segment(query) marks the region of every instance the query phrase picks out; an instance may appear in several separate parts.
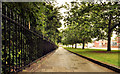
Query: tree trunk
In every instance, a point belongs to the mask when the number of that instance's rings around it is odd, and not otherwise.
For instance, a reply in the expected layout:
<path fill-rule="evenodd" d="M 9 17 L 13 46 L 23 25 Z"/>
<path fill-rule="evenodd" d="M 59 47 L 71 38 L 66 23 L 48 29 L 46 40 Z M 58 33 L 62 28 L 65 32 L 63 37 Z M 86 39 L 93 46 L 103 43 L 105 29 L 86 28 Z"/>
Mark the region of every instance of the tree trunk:
<path fill-rule="evenodd" d="M 75 48 L 77 48 L 77 42 L 75 45 Z"/>
<path fill-rule="evenodd" d="M 111 51 L 111 33 L 108 33 L 108 40 L 107 51 Z"/>
<path fill-rule="evenodd" d="M 107 51 L 111 51 L 111 23 L 112 15 L 110 15 L 110 17 L 108 27 L 108 42 L 107 47 Z"/>
<path fill-rule="evenodd" d="M 82 49 L 84 49 L 85 42 L 83 40 L 83 45 Z"/>
<path fill-rule="evenodd" d="M 72 43 L 72 47 L 73 49 L 73 45 Z"/>

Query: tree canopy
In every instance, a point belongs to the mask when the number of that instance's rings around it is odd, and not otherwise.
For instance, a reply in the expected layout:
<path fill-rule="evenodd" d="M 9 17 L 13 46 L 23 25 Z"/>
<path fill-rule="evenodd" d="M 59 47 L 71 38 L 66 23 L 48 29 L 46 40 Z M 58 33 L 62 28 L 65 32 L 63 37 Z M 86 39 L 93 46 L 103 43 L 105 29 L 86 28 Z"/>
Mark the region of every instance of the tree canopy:
<path fill-rule="evenodd" d="M 62 24 L 61 23 L 60 21 L 62 18 L 60 11 L 59 12 L 60 7 L 54 7 L 56 6 L 52 3 L 42 2 L 24 2 L 26 3 L 20 2 L 11 2 L 7 3 L 3 3 L 3 5 L 7 5 L 10 9 L 13 9 L 15 13 L 19 14 L 20 16 L 30 22 L 30 24 L 31 28 L 36 30 L 44 36 L 48 37 L 48 38 L 56 43 L 57 42 L 58 42 L 60 41 L 56 39 L 60 39 L 59 33 L 60 33 L 58 29 L 59 28 L 60 28 Z"/>
<path fill-rule="evenodd" d="M 111 44 L 109 43 L 111 43 L 110 39 L 111 41 L 111 36 L 113 31 L 116 31 L 116 33 L 120 33 L 120 26 L 119 28 L 120 24 L 120 4 L 116 3 L 118 2 L 109 3 L 111 2 L 105 3 L 96 4 L 85 2 L 87 3 L 83 2 L 79 3 L 81 2 L 72 1 L 70 5 L 66 3 L 65 8 L 68 9 L 68 12 L 66 12 L 67 16 L 65 16 L 64 20 L 67 25 L 68 29 L 66 30 L 69 30 L 64 32 L 69 33 L 70 35 L 71 36 L 75 36 L 76 37 L 72 37 L 75 38 L 75 39 L 72 39 L 75 44 L 75 40 L 76 39 L 78 39 L 78 41 L 82 42 L 83 44 L 83 50 L 84 48 L 84 43 L 86 43 L 90 41 L 91 41 L 92 38 L 97 38 L 98 40 L 101 39 L 108 39 L 108 47 L 107 51 L 111 51 Z M 63 40 L 68 40 L 72 38 L 67 35 L 66 33 L 67 36 L 63 38 L 65 39 Z M 71 27 L 74 29 L 69 29 Z M 71 34 L 70 33 L 73 33 Z"/>

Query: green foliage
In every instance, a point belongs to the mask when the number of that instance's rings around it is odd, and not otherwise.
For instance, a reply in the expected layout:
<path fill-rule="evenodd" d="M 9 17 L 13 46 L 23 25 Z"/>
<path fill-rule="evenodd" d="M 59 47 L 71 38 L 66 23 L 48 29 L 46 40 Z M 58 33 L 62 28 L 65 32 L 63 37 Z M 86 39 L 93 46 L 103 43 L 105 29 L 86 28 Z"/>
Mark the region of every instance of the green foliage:
<path fill-rule="evenodd" d="M 102 39 L 108 39 L 109 43 L 110 42 L 110 38 L 112 34 L 113 31 L 115 31 L 119 34 L 120 33 L 119 29 L 120 23 L 120 4 L 116 3 L 118 2 L 109 3 L 111 2 L 106 3 L 94 4 L 86 2 L 87 3 L 83 2 L 79 3 L 80 2 L 72 1 L 70 5 L 66 3 L 67 4 L 63 6 L 69 11 L 65 13 L 68 14 L 64 17 L 65 25 L 67 25 L 68 29 L 68 30 L 69 31 L 64 31 L 69 34 L 71 34 L 72 38 L 68 36 L 68 38 L 66 33 L 66 38 L 65 35 L 63 41 L 65 40 L 69 40 L 68 42 L 70 42 L 69 38 L 70 39 L 73 40 L 74 43 L 76 43 L 75 39 L 78 39 L 78 42 L 80 39 L 80 42 L 85 43 L 89 42 L 93 38 L 97 38 L 97 40 Z M 71 30 L 68 28 L 72 28 L 72 30 Z M 110 47 L 110 45 L 107 46 Z"/>
<path fill-rule="evenodd" d="M 65 40 L 69 43 L 67 44 L 73 43 L 71 44 L 80 43 L 84 43 L 91 42 L 91 38 L 94 38 L 93 34 L 92 36 L 93 32 L 92 31 L 93 27 L 91 25 L 90 18 L 88 13 L 89 11 L 89 7 L 92 7 L 88 5 L 88 2 L 87 4 L 83 2 L 82 4 L 81 2 L 81 6 L 79 3 L 75 2 L 71 2 L 71 8 L 68 12 L 68 14 L 65 18 L 64 21 L 68 24 L 67 26 L 68 28 L 66 29 L 68 30 L 63 32 L 67 34 L 65 35 L 63 41 L 65 41 Z"/>
<path fill-rule="evenodd" d="M 48 4 L 45 2 L 24 2 L 26 3 L 20 2 L 15 2 L 17 3 L 13 2 L 8 2 L 10 3 L 3 3 L 3 7 L 5 4 L 10 8 L 13 9 L 15 13 L 19 14 L 22 18 L 26 19 L 26 21 L 30 21 L 31 22 L 30 26 L 32 27 L 30 28 L 36 29 L 40 33 L 47 37 L 51 40 L 56 42 L 58 41 L 57 38 L 59 38 L 59 33 L 60 33 L 58 29 L 56 28 L 60 28 L 62 24 L 61 25 L 60 19 L 61 21 L 62 17 L 59 11 L 60 7 L 55 7 L 55 5 L 53 4 Z"/>

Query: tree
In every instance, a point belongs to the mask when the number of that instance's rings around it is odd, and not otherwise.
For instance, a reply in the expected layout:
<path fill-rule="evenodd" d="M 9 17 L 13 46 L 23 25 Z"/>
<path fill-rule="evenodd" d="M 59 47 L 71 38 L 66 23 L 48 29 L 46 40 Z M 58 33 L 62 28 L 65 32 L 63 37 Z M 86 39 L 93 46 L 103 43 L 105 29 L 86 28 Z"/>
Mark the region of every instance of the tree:
<path fill-rule="evenodd" d="M 65 22 L 66 20 L 67 25 L 70 25 L 74 22 L 79 24 L 75 27 L 79 27 L 84 29 L 84 31 L 80 32 L 81 34 L 81 38 L 83 41 L 88 39 L 89 40 L 91 38 L 97 38 L 98 40 L 101 39 L 108 39 L 108 44 L 107 51 L 111 51 L 111 35 L 113 31 L 115 31 L 119 33 L 120 16 L 120 4 L 117 4 L 117 2 L 111 3 L 110 2 L 108 3 L 95 4 L 91 3 L 83 3 L 85 2 L 80 3 L 73 1 L 75 2 L 71 2 L 71 6 L 72 7 L 69 7 L 70 5 L 66 4 L 65 8 L 69 8 L 68 7 L 70 8 L 67 13 L 67 17 L 65 17 Z M 83 44 L 84 46 L 84 41 Z M 87 35 L 88 34 L 90 35 Z"/>
<path fill-rule="evenodd" d="M 88 8 L 92 7 L 92 4 L 90 7 L 88 3 L 87 4 L 83 2 L 84 3 L 79 4 L 78 2 L 71 2 L 71 8 L 68 12 L 67 14 L 69 15 L 66 17 L 65 18 L 65 23 L 66 21 L 67 25 L 70 25 L 67 27 L 71 27 L 75 30 L 73 34 L 75 35 L 74 39 L 75 37 L 77 39 L 76 43 L 78 41 L 83 44 L 83 48 L 82 46 L 83 50 L 84 48 L 85 43 L 90 42 L 92 41 L 90 40 L 96 36 L 91 35 L 93 34 L 90 20 L 89 12 L 90 11 L 86 9 L 90 9 Z M 65 7 L 67 7 L 66 5 Z"/>
<path fill-rule="evenodd" d="M 37 30 L 41 34 L 44 36 L 48 37 L 48 38 L 56 43 L 59 36 L 58 36 L 60 32 L 59 31 L 57 28 L 60 28 L 62 24 L 61 25 L 60 19 L 61 21 L 62 17 L 59 11 L 59 9 L 62 7 L 54 7 L 56 6 L 52 3 L 44 2 L 30 2 L 22 3 L 24 2 L 19 2 L 15 3 L 13 2 L 11 3 L 3 3 L 3 6 L 6 4 L 7 6 L 15 11 L 16 12 L 13 12 L 18 14 L 27 21 L 27 24 L 29 20 L 30 21 L 30 25 L 32 28 L 33 29 Z"/>
<path fill-rule="evenodd" d="M 97 23 L 94 23 L 94 26 L 95 28 L 101 30 L 102 33 L 103 31 L 106 32 L 107 36 L 108 37 L 104 36 L 108 39 L 107 51 L 111 51 L 111 40 L 112 32 L 114 31 L 118 32 L 117 28 L 118 30 L 120 23 L 120 11 L 119 4 L 116 3 L 118 2 L 112 3 L 108 2 L 110 3 L 108 3 L 94 4 L 94 7 L 90 10 L 93 10 L 90 12 L 94 13 L 91 15 L 94 16 L 94 20 L 91 21 L 95 22 L 94 21 Z M 117 27 L 118 25 L 118 29 Z M 97 28 L 96 27 L 97 25 Z"/>

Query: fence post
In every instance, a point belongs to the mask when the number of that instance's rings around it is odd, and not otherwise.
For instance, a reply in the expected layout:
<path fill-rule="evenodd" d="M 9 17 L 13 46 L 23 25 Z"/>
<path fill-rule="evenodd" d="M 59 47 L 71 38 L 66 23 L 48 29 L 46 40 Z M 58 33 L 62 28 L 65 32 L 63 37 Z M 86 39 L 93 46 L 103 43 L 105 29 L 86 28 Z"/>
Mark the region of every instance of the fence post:
<path fill-rule="evenodd" d="M 2 62 L 1 58 L 2 54 L 1 51 L 2 53 L 2 27 L 1 29 L 2 25 L 1 27 L 2 23 L 2 4 L 1 0 L 0 1 L 0 74 L 1 74 L 2 68 Z"/>

